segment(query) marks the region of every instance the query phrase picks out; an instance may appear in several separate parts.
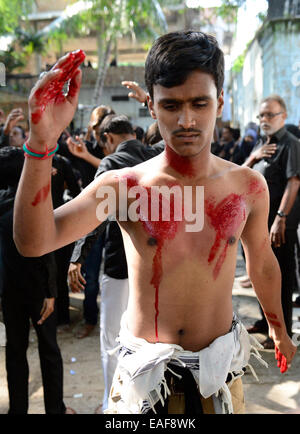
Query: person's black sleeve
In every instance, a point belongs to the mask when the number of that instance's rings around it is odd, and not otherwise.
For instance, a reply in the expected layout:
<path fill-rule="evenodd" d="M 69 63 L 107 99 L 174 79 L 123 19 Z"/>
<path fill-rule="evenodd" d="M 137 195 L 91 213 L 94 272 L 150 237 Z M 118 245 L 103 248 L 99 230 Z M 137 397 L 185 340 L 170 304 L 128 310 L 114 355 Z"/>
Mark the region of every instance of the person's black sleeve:
<path fill-rule="evenodd" d="M 76 241 L 70 261 L 72 263 L 79 263 L 83 265 L 93 245 L 97 240 L 101 236 L 105 230 L 108 222 L 107 220 L 100 224 L 95 230 L 83 237 Z"/>
<path fill-rule="evenodd" d="M 40 259 L 43 263 L 47 272 L 47 284 L 45 288 L 45 294 L 46 298 L 52 298 L 52 297 L 56 298 L 58 294 L 57 289 L 57 266 L 56 264 L 54 252 L 52 252 L 47 254 L 40 257 Z"/>
<path fill-rule="evenodd" d="M 74 172 L 71 165 L 70 161 L 66 158 L 62 156 L 63 164 L 64 168 L 63 169 L 65 182 L 66 182 L 68 190 L 69 190 L 70 194 L 73 198 L 77 196 L 80 192 L 81 191 Z"/>
<path fill-rule="evenodd" d="M 288 152 L 288 156 L 286 170 L 286 178 L 289 179 L 292 177 L 297 176 L 300 178 L 300 141 L 293 140 L 290 144 Z"/>

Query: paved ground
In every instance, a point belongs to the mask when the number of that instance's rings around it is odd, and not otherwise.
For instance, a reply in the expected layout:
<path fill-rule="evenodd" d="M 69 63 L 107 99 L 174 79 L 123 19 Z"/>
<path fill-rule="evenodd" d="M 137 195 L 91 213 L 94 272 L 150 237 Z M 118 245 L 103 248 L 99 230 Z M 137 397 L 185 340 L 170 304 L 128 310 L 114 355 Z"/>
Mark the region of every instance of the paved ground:
<path fill-rule="evenodd" d="M 66 405 L 72 407 L 80 414 L 93 414 L 95 409 L 100 403 L 103 391 L 103 383 L 99 351 L 99 330 L 95 330 L 92 335 L 79 341 L 74 335 L 82 323 L 82 295 L 71 295 L 71 331 L 59 334 L 58 338 L 64 362 L 64 395 Z M 292 368 L 286 373 L 282 375 L 276 366 L 274 358 L 274 351 L 264 349 L 261 353 L 269 365 L 268 369 L 261 365 L 253 358 L 253 366 L 259 378 L 259 383 L 248 370 L 243 378 L 246 401 L 246 413 L 251 414 L 282 414 L 294 412 L 300 413 L 300 351 L 296 354 Z M 242 259 L 239 255 L 233 292 L 233 301 L 235 310 L 242 319 L 246 325 L 250 325 L 259 315 L 258 305 L 252 289 L 242 289 L 239 284 L 239 278 L 245 272 Z M 33 330 L 30 336 L 30 345 L 28 351 L 28 356 L 30 368 L 30 404 L 29 413 L 38 414 L 44 413 L 42 388 L 36 337 Z M 6 383 L 5 360 L 5 349 L 2 345 L 0 349 L 0 414 L 6 414 L 8 407 L 8 400 Z M 294 323 L 296 327 L 300 309 L 294 309 Z M 264 339 L 264 335 L 255 335 L 260 341 Z"/>

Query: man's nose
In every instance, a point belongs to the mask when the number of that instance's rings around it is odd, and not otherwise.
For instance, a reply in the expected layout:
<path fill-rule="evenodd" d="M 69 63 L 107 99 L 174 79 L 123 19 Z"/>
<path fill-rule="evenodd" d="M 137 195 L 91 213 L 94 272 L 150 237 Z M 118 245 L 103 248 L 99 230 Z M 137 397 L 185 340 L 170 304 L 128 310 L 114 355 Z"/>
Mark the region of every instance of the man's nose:
<path fill-rule="evenodd" d="M 179 116 L 178 123 L 179 127 L 186 129 L 190 128 L 195 127 L 195 123 L 196 124 L 193 111 L 189 109 L 186 109 L 181 111 Z"/>

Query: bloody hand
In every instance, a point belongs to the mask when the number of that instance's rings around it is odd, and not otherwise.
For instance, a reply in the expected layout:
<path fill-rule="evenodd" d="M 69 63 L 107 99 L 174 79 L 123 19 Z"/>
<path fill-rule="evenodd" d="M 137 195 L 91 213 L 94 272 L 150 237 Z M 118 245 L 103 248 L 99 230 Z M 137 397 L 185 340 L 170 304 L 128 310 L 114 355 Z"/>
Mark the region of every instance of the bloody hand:
<path fill-rule="evenodd" d="M 61 103 L 65 101 L 65 96 L 63 92 L 63 88 L 65 83 L 70 80 L 68 96 L 75 96 L 77 89 L 76 81 L 72 80 L 77 73 L 77 69 L 84 60 L 86 56 L 82 50 L 78 50 L 68 54 L 65 60 L 61 63 L 55 64 L 52 70 L 60 69 L 60 74 L 46 86 L 38 88 L 35 93 L 35 104 L 38 108 L 31 114 L 31 119 L 34 124 L 38 123 L 45 109 L 49 102 Z"/>
<path fill-rule="evenodd" d="M 287 371 L 287 362 L 286 358 L 279 350 L 275 345 L 275 358 L 277 361 L 277 367 L 281 368 L 280 369 L 280 372 L 283 373 Z"/>

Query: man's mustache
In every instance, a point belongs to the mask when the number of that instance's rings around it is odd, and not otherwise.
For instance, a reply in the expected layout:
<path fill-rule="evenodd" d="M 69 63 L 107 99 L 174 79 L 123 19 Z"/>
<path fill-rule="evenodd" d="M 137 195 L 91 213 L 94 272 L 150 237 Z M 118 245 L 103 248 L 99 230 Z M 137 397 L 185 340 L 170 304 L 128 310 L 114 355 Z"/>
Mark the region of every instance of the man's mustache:
<path fill-rule="evenodd" d="M 189 133 L 194 133 L 201 134 L 202 131 L 201 130 L 193 129 L 195 128 L 181 129 L 183 128 L 176 130 L 172 132 L 172 135 L 175 135 Z"/>

